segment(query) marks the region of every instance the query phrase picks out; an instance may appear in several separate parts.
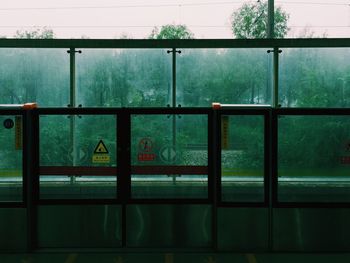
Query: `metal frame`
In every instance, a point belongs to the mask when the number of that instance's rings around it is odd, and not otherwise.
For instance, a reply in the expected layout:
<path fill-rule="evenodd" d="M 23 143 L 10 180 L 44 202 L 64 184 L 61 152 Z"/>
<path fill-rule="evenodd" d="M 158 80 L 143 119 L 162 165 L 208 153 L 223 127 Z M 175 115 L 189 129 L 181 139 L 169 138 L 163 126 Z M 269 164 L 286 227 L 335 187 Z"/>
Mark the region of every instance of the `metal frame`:
<path fill-rule="evenodd" d="M 61 48 L 68 49 L 72 48 L 101 49 L 111 49 L 115 48 L 126 49 L 157 49 L 180 48 L 184 49 L 207 48 L 277 48 L 333 48 L 350 47 L 350 38 L 322 38 L 300 39 L 290 39 L 286 38 L 284 39 L 192 39 L 188 40 L 184 39 L 160 40 L 142 39 L 134 39 L 130 40 L 124 39 L 0 39 L 0 48 Z"/>
<path fill-rule="evenodd" d="M 27 247 L 29 252 L 37 248 L 37 205 L 95 205 L 117 204 L 122 206 L 122 247 L 126 248 L 126 206 L 134 204 L 166 204 L 173 205 L 204 204 L 212 206 L 212 248 L 217 250 L 217 210 L 221 207 L 236 207 L 267 208 L 269 212 L 269 231 L 273 230 L 273 209 L 278 208 L 350 208 L 350 202 L 279 202 L 278 197 L 278 116 L 282 115 L 293 116 L 350 116 L 350 109 L 308 108 L 279 108 L 275 109 L 270 107 L 240 107 L 236 108 L 225 108 L 217 110 L 206 108 L 133 108 L 129 109 L 121 108 L 48 108 L 29 110 L 1 110 L 0 115 L 22 115 L 24 128 L 23 143 L 23 202 L 0 202 L 0 207 L 20 207 L 27 208 L 27 216 L 28 232 Z M 164 114 L 201 115 L 208 116 L 208 166 L 186 167 L 190 169 L 196 169 L 195 173 L 200 173 L 205 170 L 208 175 L 208 198 L 202 199 L 175 198 L 171 199 L 132 199 L 131 194 L 131 174 L 134 169 L 144 169 L 146 174 L 152 174 L 151 167 L 131 167 L 131 115 L 162 115 Z M 41 115 L 113 115 L 117 116 L 117 167 L 39 167 L 39 160 L 39 119 Z M 265 143 L 264 156 L 264 200 L 260 202 L 226 202 L 221 200 L 221 115 L 237 115 L 264 116 L 264 139 Z M 82 175 L 89 174 L 114 175 L 118 168 L 117 190 L 118 196 L 114 199 L 39 199 L 39 175 L 48 173 L 54 175 L 60 175 L 69 173 Z M 185 166 L 156 167 L 164 172 L 172 168 L 183 170 Z M 269 237 L 269 247 L 273 248 L 271 231 Z"/>
<path fill-rule="evenodd" d="M 271 180 L 272 178 L 272 191 L 271 195 L 272 201 L 272 206 L 275 208 L 350 208 L 350 202 L 326 202 L 322 201 L 318 202 L 301 202 L 303 201 L 295 202 L 282 202 L 278 200 L 278 134 L 278 118 L 280 115 L 289 116 L 350 116 L 350 109 L 346 108 L 280 108 L 272 110 L 272 138 L 273 136 L 271 153 L 273 162 L 272 163 Z"/>
<path fill-rule="evenodd" d="M 8 201 L 0 202 L 0 208 L 27 208 L 28 192 L 28 184 L 26 179 L 31 171 L 29 170 L 27 157 L 28 159 L 28 139 L 27 137 L 23 135 L 22 138 L 22 146 L 23 144 L 22 153 L 22 201 Z M 21 109 L 1 109 L 0 112 L 0 116 L 21 116 L 22 118 L 22 126 L 23 134 L 27 131 L 28 123 L 27 124 L 28 117 L 25 110 Z"/>
<path fill-rule="evenodd" d="M 212 205 L 212 230 L 213 250 L 217 249 L 217 210 L 221 207 L 261 207 L 269 209 L 269 248 L 272 249 L 273 212 L 275 208 L 350 208 L 350 203 L 304 202 L 279 202 L 278 197 L 278 115 L 350 115 L 350 109 L 278 108 L 278 92 L 279 48 L 350 48 L 350 38 L 300 39 L 273 39 L 273 18 L 271 8 L 275 0 L 269 0 L 270 10 L 268 39 L 217 39 L 187 40 L 124 40 L 70 39 L 0 39 L 0 48 L 68 49 L 72 52 L 79 48 L 84 49 L 157 49 L 190 49 L 257 48 L 273 50 L 273 107 L 262 108 L 240 107 L 232 109 L 213 110 L 206 108 L 175 108 L 152 108 L 42 108 L 30 111 L 1 109 L 0 115 L 23 115 L 23 129 L 26 133 L 23 137 L 23 200 L 19 202 L 0 202 L 0 208 L 27 208 L 27 218 L 28 230 L 27 247 L 29 252 L 37 248 L 37 205 L 79 205 L 102 204 L 119 204 L 122 208 L 122 247 L 126 248 L 126 206 L 130 204 L 207 204 Z M 45 171 L 46 167 L 39 167 L 39 115 L 94 115 L 96 114 L 117 115 L 117 141 L 122 143 L 116 147 L 118 159 L 116 171 L 123 175 L 118 183 L 117 190 L 118 196 L 114 199 L 78 200 L 74 199 L 58 200 L 39 200 L 39 174 Z M 121 188 L 122 184 L 131 186 L 130 145 L 130 118 L 132 114 L 202 114 L 208 116 L 208 199 L 170 199 L 166 200 L 152 199 L 131 199 L 131 188 Z M 221 202 L 221 164 L 220 160 L 221 148 L 220 116 L 224 114 L 231 115 L 264 115 L 265 143 L 264 161 L 265 166 L 264 191 L 264 202 L 250 203 Z M 74 54 L 70 53 L 70 100 L 74 99 L 75 75 Z M 72 173 L 87 172 L 80 170 L 88 168 L 77 167 L 72 169 Z M 176 92 L 176 75 L 173 67 L 173 88 Z M 111 174 L 115 168 L 99 170 L 106 174 Z"/>
<path fill-rule="evenodd" d="M 216 181 L 217 185 L 217 198 L 219 207 L 268 207 L 269 203 L 269 198 L 270 180 L 269 176 L 270 166 L 270 145 L 270 119 L 269 121 L 270 113 L 270 107 L 261 107 L 257 108 L 251 107 L 243 108 L 245 107 L 238 108 L 234 108 L 229 109 L 225 109 L 217 110 L 217 120 L 216 125 L 218 132 L 216 149 L 217 159 L 216 163 L 217 175 Z M 221 190 L 221 146 L 221 116 L 225 115 L 232 116 L 237 115 L 264 116 L 264 140 L 265 144 L 264 149 L 264 200 L 261 202 L 236 202 L 222 201 L 221 199 L 222 195 Z"/>
<path fill-rule="evenodd" d="M 211 133 L 213 128 L 210 126 L 212 115 L 212 110 L 205 108 L 113 108 L 40 108 L 35 111 L 37 116 L 46 115 L 116 115 L 117 117 L 117 161 L 117 167 L 92 167 L 92 170 L 88 167 L 59 167 L 53 166 L 47 167 L 43 166 L 39 168 L 38 174 L 53 175 L 71 174 L 86 175 L 96 175 L 96 173 L 103 175 L 112 175 L 112 173 L 118 171 L 117 182 L 117 193 L 118 195 L 116 199 L 80 199 L 76 200 L 68 199 L 41 199 L 38 195 L 38 204 L 93 204 L 97 203 L 124 204 L 122 205 L 139 203 L 146 204 L 191 204 L 196 203 L 201 204 L 205 203 L 208 204 L 212 203 L 213 195 L 213 184 L 212 165 L 208 160 L 208 167 L 200 166 L 195 166 L 191 167 L 185 166 L 158 166 L 155 168 L 166 171 L 172 168 L 182 170 L 186 168 L 194 168 L 194 175 L 204 170 L 208 173 L 208 198 L 204 199 L 188 199 L 184 198 L 164 199 L 140 199 L 131 197 L 131 173 L 136 170 L 144 170 L 141 174 L 151 174 L 152 172 L 149 167 L 138 166 L 132 167 L 130 158 L 131 140 L 131 115 L 138 115 L 204 115 L 208 116 L 208 156 L 210 156 L 212 151 Z"/>

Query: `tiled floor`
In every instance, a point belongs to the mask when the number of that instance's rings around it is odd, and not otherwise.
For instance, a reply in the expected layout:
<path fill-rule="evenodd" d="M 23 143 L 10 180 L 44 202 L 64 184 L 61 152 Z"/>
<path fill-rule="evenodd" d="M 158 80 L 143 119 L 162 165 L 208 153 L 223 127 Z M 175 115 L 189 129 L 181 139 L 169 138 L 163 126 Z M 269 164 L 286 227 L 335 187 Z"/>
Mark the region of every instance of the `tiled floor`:
<path fill-rule="evenodd" d="M 350 253 L 344 254 L 232 254 L 228 253 L 224 254 L 207 254 L 203 253 L 199 254 L 185 253 L 129 253 L 125 254 L 111 253 L 88 253 L 47 253 L 25 254 L 0 254 L 0 262 L 3 263 L 149 263 L 178 263 L 200 263 L 281 263 L 301 263 L 305 262 L 310 263 L 350 263 Z"/>

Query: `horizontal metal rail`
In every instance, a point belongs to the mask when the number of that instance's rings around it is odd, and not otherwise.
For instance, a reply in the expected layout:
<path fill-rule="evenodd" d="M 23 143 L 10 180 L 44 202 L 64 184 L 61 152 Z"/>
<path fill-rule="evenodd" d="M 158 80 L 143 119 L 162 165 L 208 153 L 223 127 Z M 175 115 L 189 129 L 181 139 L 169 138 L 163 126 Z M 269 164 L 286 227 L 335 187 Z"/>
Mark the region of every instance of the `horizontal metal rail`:
<path fill-rule="evenodd" d="M 118 172 L 117 167 L 103 167 L 81 166 L 77 167 L 65 166 L 40 166 L 39 169 L 39 174 L 47 176 L 66 175 L 92 176 L 116 176 Z M 208 174 L 208 166 L 165 166 L 149 165 L 151 166 L 131 166 L 131 173 L 141 175 L 157 175 L 172 174 L 195 175 L 204 175 Z"/>
<path fill-rule="evenodd" d="M 0 39 L 0 48 L 76 48 L 99 49 L 109 49 L 113 48 L 128 49 L 147 49 L 190 48 L 272 48 L 276 47 L 285 48 L 323 48 L 350 47 L 350 38 L 313 38 L 311 39 L 189 39 L 158 40 L 144 39 Z"/>

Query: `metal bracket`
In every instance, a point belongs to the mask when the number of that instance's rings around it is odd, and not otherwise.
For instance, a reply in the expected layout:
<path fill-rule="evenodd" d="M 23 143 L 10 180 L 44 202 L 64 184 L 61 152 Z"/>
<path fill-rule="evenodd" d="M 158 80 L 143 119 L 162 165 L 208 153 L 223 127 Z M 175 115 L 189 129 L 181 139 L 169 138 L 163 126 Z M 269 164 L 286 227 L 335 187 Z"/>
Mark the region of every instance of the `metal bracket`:
<path fill-rule="evenodd" d="M 273 53 L 276 51 L 274 50 L 267 50 L 267 53 Z M 278 53 L 282 53 L 282 50 L 280 49 L 278 49 Z"/>
<path fill-rule="evenodd" d="M 181 54 L 181 50 L 176 50 L 176 48 L 172 49 L 174 50 L 167 50 L 167 54 L 175 52 L 176 53 Z"/>
<path fill-rule="evenodd" d="M 81 55 L 82 51 L 80 50 L 74 50 L 74 53 L 80 53 Z M 67 50 L 67 53 L 70 54 L 71 52 L 71 50 Z"/>

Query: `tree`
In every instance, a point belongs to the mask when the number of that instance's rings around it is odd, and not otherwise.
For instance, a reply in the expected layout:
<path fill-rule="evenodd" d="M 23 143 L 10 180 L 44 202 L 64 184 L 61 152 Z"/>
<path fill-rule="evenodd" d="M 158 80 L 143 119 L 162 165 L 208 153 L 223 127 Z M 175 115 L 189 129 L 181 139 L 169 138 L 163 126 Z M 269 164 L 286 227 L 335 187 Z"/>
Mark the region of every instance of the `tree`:
<path fill-rule="evenodd" d="M 26 39 L 51 39 L 55 38 L 55 35 L 52 29 L 50 29 L 45 27 L 41 29 L 39 28 L 38 28 L 31 31 L 25 30 L 17 30 L 15 35 L 14 36 L 15 38 Z"/>
<path fill-rule="evenodd" d="M 194 34 L 188 29 L 186 25 L 180 25 L 182 24 L 176 25 L 169 24 L 167 25 L 162 26 L 160 30 L 156 27 L 153 29 L 149 37 L 149 39 L 192 39 L 194 38 Z"/>
<path fill-rule="evenodd" d="M 266 2 L 263 3 L 259 1 L 256 3 L 246 3 L 240 8 L 232 14 L 231 19 L 232 30 L 234 35 L 238 38 L 248 39 L 253 38 L 266 38 L 267 36 L 268 3 Z M 274 37 L 279 38 L 284 38 L 289 30 L 287 23 L 289 18 L 289 14 L 288 14 L 279 7 L 276 7 L 274 15 L 275 19 L 274 20 Z"/>

